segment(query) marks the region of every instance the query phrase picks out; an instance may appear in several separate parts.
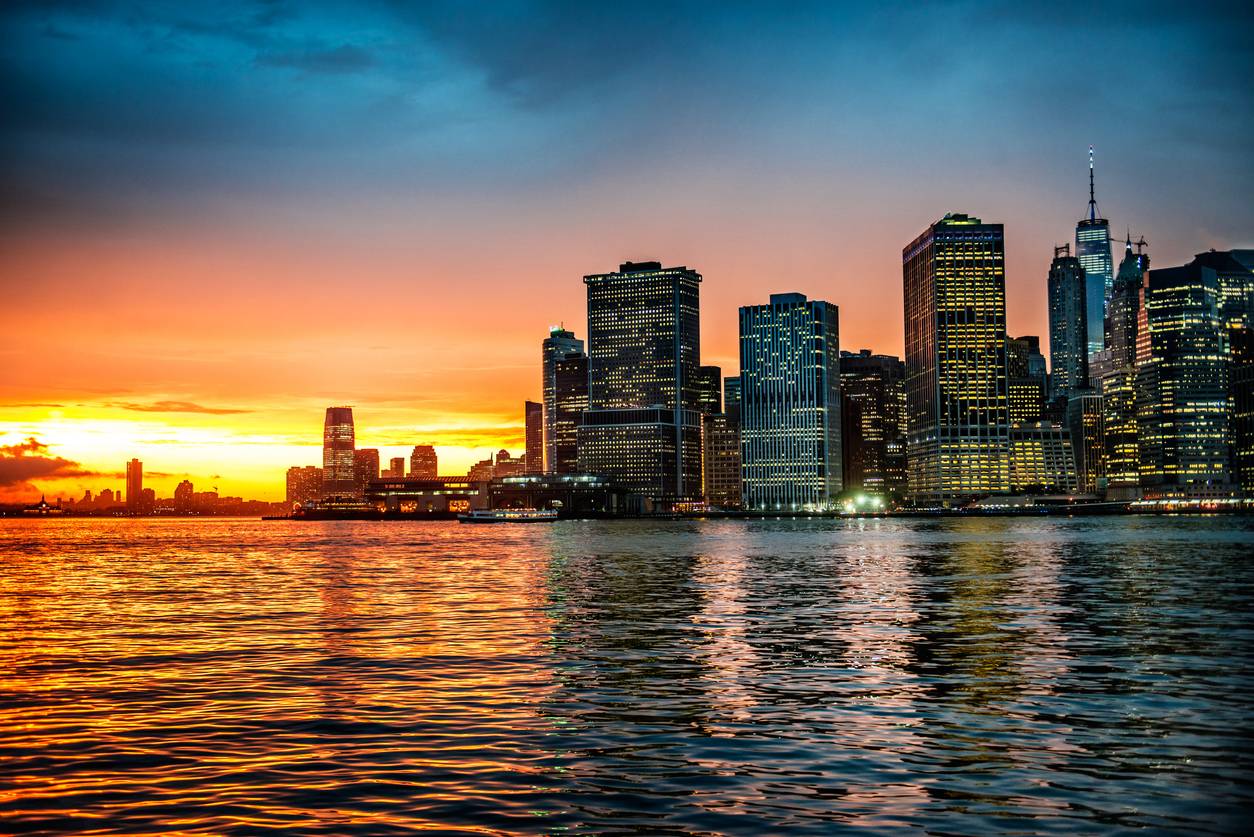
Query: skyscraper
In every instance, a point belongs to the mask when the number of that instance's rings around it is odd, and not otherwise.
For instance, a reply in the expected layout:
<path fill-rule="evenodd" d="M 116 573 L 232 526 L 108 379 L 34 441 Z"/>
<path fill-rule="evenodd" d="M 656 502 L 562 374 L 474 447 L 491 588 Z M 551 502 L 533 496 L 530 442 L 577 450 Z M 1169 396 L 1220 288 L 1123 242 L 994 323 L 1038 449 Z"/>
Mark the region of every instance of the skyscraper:
<path fill-rule="evenodd" d="M 1055 254 L 1048 276 L 1050 347 L 1050 364 L 1054 394 L 1066 399 L 1074 389 L 1088 386 L 1088 330 L 1086 273 L 1078 258 L 1070 256 L 1070 244 L 1055 248 Z"/>
<path fill-rule="evenodd" d="M 698 400 L 700 412 L 707 415 L 719 414 L 723 412 L 722 387 L 723 383 L 720 366 L 700 366 L 698 370 Z"/>
<path fill-rule="evenodd" d="M 364 496 L 368 481 L 378 479 L 380 475 L 380 457 L 378 449 L 357 449 L 354 454 L 355 468 L 355 495 L 359 497 Z"/>
<path fill-rule="evenodd" d="M 323 460 L 323 496 L 327 498 L 336 496 L 347 497 L 355 494 L 355 440 L 352 407 L 333 407 L 327 409 L 324 427 Z"/>
<path fill-rule="evenodd" d="M 1137 419 L 1136 372 L 1138 364 L 1137 348 L 1143 313 L 1144 279 L 1149 266 L 1149 258 L 1142 252 L 1133 253 L 1129 233 L 1124 254 L 1112 291 L 1107 321 L 1111 370 L 1101 379 L 1107 486 L 1107 499 L 1113 501 L 1133 501 L 1141 498 Z"/>
<path fill-rule="evenodd" d="M 557 422 L 556 363 L 569 357 L 583 356 L 584 350 L 584 342 L 575 338 L 573 333 L 558 326 L 550 328 L 550 336 L 543 341 L 542 346 L 543 429 L 543 466 L 534 470 L 548 473 L 556 471 L 557 453 Z"/>
<path fill-rule="evenodd" d="M 390 459 L 389 476 L 393 478 L 403 478 L 406 473 L 406 461 L 404 457 L 394 457 Z"/>
<path fill-rule="evenodd" d="M 526 471 L 535 473 L 544 471 L 543 449 L 543 403 L 537 402 L 525 401 L 524 407 L 525 429 L 525 449 Z"/>
<path fill-rule="evenodd" d="M 410 477 L 432 479 L 438 477 L 438 459 L 436 449 L 431 445 L 417 445 L 412 449 L 410 461 Z"/>
<path fill-rule="evenodd" d="M 583 278 L 588 290 L 588 327 L 589 409 L 578 432 L 579 470 L 605 475 L 623 486 L 653 498 L 665 500 L 699 497 L 701 490 L 701 436 L 697 371 L 700 364 L 699 289 L 701 275 L 685 267 L 663 268 L 659 262 L 623 263 L 617 273 L 587 275 Z"/>
<path fill-rule="evenodd" d="M 1099 215 L 1095 199 L 1094 183 L 1093 149 L 1090 145 L 1090 199 L 1088 205 L 1088 215 L 1076 225 L 1076 251 L 1079 261 L 1085 272 L 1085 288 L 1088 355 L 1104 349 L 1104 321 L 1107 301 L 1113 287 L 1113 261 L 1110 245 L 1109 221 Z"/>
<path fill-rule="evenodd" d="M 584 412 L 588 409 L 588 357 L 583 354 L 570 354 L 554 361 L 554 437 L 553 456 L 549 469 L 551 473 L 562 474 L 579 472 L 578 429 L 582 424 Z"/>
<path fill-rule="evenodd" d="M 1005 315 L 1004 236 L 1002 224 L 987 224 L 963 214 L 948 214 L 903 249 L 909 494 L 918 500 L 939 501 L 1009 490 L 1009 431 Z"/>
<path fill-rule="evenodd" d="M 143 463 L 134 457 L 126 466 L 126 507 L 132 513 L 138 513 L 142 511 L 143 499 Z"/>
<path fill-rule="evenodd" d="M 839 331 L 837 306 L 821 301 L 809 301 L 802 293 L 772 294 L 768 304 L 740 308 L 741 460 L 743 503 L 749 509 L 826 509 L 834 503 L 842 485 Z"/>
<path fill-rule="evenodd" d="M 740 403 L 740 376 L 726 377 L 724 380 L 724 408 L 729 411 L 733 406 L 738 407 Z"/>
<path fill-rule="evenodd" d="M 304 503 L 320 499 L 322 490 L 323 478 L 323 470 L 315 466 L 293 466 L 286 471 L 286 499 L 289 504 Z"/>
<path fill-rule="evenodd" d="M 897 357 L 873 354 L 867 349 L 859 353 L 841 352 L 840 367 L 843 447 L 842 452 L 844 488 L 883 493 L 906 491 L 906 461 L 904 363 Z"/>

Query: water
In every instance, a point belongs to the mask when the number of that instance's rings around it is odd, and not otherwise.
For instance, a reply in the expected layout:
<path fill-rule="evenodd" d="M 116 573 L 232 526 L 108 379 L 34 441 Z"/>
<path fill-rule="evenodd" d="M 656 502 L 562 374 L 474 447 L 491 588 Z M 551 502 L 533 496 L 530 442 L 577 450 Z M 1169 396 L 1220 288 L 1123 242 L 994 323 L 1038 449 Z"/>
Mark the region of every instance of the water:
<path fill-rule="evenodd" d="M 1254 521 L 1230 518 L 996 519 L 621 523 L 470 527 L 439 523 L 301 523 L 242 520 L 0 520 L 0 832 L 49 834 L 734 834 L 1000 834 L 1243 833 L 1251 823 L 1254 620 Z"/>

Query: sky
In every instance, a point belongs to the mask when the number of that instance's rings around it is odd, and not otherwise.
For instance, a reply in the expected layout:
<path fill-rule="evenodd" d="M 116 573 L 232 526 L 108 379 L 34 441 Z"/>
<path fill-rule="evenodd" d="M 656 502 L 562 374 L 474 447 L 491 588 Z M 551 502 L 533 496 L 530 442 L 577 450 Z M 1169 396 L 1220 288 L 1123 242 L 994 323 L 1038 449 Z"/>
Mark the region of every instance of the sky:
<path fill-rule="evenodd" d="M 948 211 L 1005 224 L 1009 332 L 1047 335 L 1046 278 L 1054 246 L 1069 242 L 1088 205 L 1088 146 L 1095 146 L 1097 204 L 1116 232 L 1145 237 L 1154 267 L 1184 264 L 1206 248 L 1254 247 L 1254 11 L 1242 3 L 920 3 L 238 2 L 77 2 L 0 5 L 0 503 L 122 488 L 126 461 L 138 457 L 160 498 L 181 481 L 247 499 L 283 500 L 286 467 L 319 464 L 325 407 L 353 405 L 359 447 L 379 447 L 383 460 L 435 443 L 444 474 L 458 474 L 500 447 L 522 453 L 524 399 L 540 400 L 540 343 L 556 323 L 586 336 L 585 274 L 609 272 L 626 260 L 685 265 L 702 273 L 702 362 L 737 373 L 737 308 L 792 291 L 839 305 L 841 348 L 903 353 L 901 249 Z"/>

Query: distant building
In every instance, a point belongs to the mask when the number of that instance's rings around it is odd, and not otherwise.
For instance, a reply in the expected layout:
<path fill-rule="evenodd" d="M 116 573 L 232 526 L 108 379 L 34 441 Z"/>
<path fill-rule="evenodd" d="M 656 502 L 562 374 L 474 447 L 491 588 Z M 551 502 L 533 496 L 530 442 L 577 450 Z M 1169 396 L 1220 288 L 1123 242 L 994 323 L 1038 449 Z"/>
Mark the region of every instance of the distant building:
<path fill-rule="evenodd" d="M 738 407 L 740 403 L 740 376 L 724 378 L 724 409 L 729 411 L 734 407 Z"/>
<path fill-rule="evenodd" d="M 1070 430 L 1052 423 L 1014 424 L 1010 429 L 1010 457 L 1011 491 L 1018 493 L 1055 494 L 1075 493 L 1079 488 Z"/>
<path fill-rule="evenodd" d="M 905 492 L 907 488 L 906 461 L 904 363 L 897 357 L 872 354 L 869 349 L 856 353 L 841 351 L 840 366 L 843 449 L 843 487 L 880 493 Z"/>
<path fill-rule="evenodd" d="M 355 440 L 352 407 L 333 407 L 327 409 L 324 427 L 323 454 L 323 497 L 339 496 L 344 497 L 353 496 L 356 489 L 355 462 Z"/>
<path fill-rule="evenodd" d="M 1090 356 L 1104 348 L 1104 323 L 1107 301 L 1113 289 L 1114 273 L 1113 259 L 1111 254 L 1109 222 L 1100 216 L 1095 200 L 1094 183 L 1093 150 L 1090 146 L 1090 197 L 1087 216 L 1076 225 L 1076 253 L 1085 273 L 1086 319 L 1088 352 Z"/>
<path fill-rule="evenodd" d="M 939 502 L 1009 490 L 1009 416 L 1006 347 L 1004 236 L 1002 224 L 987 224 L 963 214 L 951 214 L 932 225 L 902 251 L 906 332 L 906 371 L 909 495 L 918 500 Z"/>
<path fill-rule="evenodd" d="M 177 513 L 187 513 L 193 510 L 194 488 L 192 481 L 184 480 L 175 488 L 173 510 Z"/>
<path fill-rule="evenodd" d="M 1233 329 L 1230 333 L 1230 348 L 1232 359 L 1232 378 L 1231 393 L 1233 405 L 1233 469 L 1234 477 L 1247 496 L 1254 496 L 1254 328 Z"/>
<path fill-rule="evenodd" d="M 496 456 L 492 474 L 493 478 L 520 476 L 526 473 L 526 457 L 514 458 L 507 450 L 501 449 Z"/>
<path fill-rule="evenodd" d="M 1073 391 L 1068 401 L 1068 423 L 1076 465 L 1077 478 L 1081 491 L 1085 493 L 1104 493 L 1107 488 L 1103 400 L 1099 391 L 1078 389 Z"/>
<path fill-rule="evenodd" d="M 615 273 L 587 275 L 589 347 L 588 354 L 589 408 L 577 433 L 580 471 L 606 476 L 627 489 L 665 504 L 700 497 L 702 445 L 698 380 L 700 361 L 699 295 L 701 275 L 685 267 L 663 268 L 659 262 L 626 263 Z"/>
<path fill-rule="evenodd" d="M 809 301 L 802 293 L 772 294 L 768 304 L 740 308 L 741 462 L 743 502 L 748 509 L 825 509 L 835 504 L 842 488 L 839 330 L 837 306 L 821 301 Z"/>
<path fill-rule="evenodd" d="M 1070 244 L 1055 248 L 1055 256 L 1048 275 L 1049 324 L 1050 330 L 1050 361 L 1053 394 L 1068 398 L 1072 390 L 1088 386 L 1088 333 L 1086 273 L 1078 258 L 1070 256 Z"/>
<path fill-rule="evenodd" d="M 412 450 L 410 460 L 410 477 L 425 479 L 434 479 L 438 474 L 438 459 L 436 449 L 431 445 L 417 445 Z M 399 475 L 394 473 L 394 477 Z"/>
<path fill-rule="evenodd" d="M 563 359 L 584 357 L 584 341 L 575 338 L 572 332 L 556 326 L 550 329 L 550 336 L 542 342 L 543 429 L 542 437 L 543 449 L 543 464 L 534 470 L 549 473 L 558 471 L 559 417 L 557 382 L 557 363 Z"/>
<path fill-rule="evenodd" d="M 553 454 L 549 462 L 548 471 L 557 474 L 577 473 L 579 468 L 578 431 L 583 422 L 584 412 L 589 409 L 588 386 L 588 356 L 581 354 L 570 354 L 553 362 L 554 400 L 553 418 L 554 434 Z"/>
<path fill-rule="evenodd" d="M 525 452 L 526 470 L 530 472 L 543 472 L 544 468 L 543 453 L 543 403 L 537 402 L 525 401 L 524 406 L 525 432 Z"/>
<path fill-rule="evenodd" d="M 740 507 L 742 500 L 739 406 L 735 405 L 728 412 L 703 416 L 704 440 L 704 494 L 708 505 L 722 507 Z"/>
<path fill-rule="evenodd" d="M 363 497 L 369 481 L 378 479 L 380 474 L 380 455 L 378 449 L 356 449 L 355 454 L 355 487 L 354 496 Z"/>
<path fill-rule="evenodd" d="M 322 498 L 323 470 L 315 466 L 293 466 L 287 470 L 286 481 L 286 502 L 290 504 L 305 503 L 318 500 Z M 195 494 L 192 494 L 191 508 L 196 508 Z"/>
<path fill-rule="evenodd" d="M 406 476 L 406 461 L 404 457 L 394 457 L 390 459 L 390 466 L 389 470 L 391 478 L 402 478 Z"/>
<path fill-rule="evenodd" d="M 473 464 L 469 470 L 466 479 L 470 481 L 490 481 L 495 475 L 496 462 L 494 455 L 479 461 Z"/>
<path fill-rule="evenodd" d="M 143 468 L 143 463 L 134 457 L 126 466 L 126 503 L 128 511 L 136 514 L 142 512 Z"/>
<path fill-rule="evenodd" d="M 700 412 L 706 415 L 715 415 L 723 412 L 722 388 L 723 384 L 721 368 L 717 366 L 700 366 L 697 373 L 698 401 Z"/>

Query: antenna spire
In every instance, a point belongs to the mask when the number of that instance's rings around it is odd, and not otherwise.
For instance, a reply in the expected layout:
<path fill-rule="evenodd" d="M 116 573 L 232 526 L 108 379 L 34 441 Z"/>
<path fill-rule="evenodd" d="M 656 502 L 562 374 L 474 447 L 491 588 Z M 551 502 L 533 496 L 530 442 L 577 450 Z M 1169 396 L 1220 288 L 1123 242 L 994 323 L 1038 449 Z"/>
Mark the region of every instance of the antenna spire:
<path fill-rule="evenodd" d="M 1096 207 L 1094 187 L 1094 150 L 1092 145 L 1090 145 L 1090 197 L 1089 206 L 1090 220 L 1096 220 Z"/>

